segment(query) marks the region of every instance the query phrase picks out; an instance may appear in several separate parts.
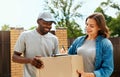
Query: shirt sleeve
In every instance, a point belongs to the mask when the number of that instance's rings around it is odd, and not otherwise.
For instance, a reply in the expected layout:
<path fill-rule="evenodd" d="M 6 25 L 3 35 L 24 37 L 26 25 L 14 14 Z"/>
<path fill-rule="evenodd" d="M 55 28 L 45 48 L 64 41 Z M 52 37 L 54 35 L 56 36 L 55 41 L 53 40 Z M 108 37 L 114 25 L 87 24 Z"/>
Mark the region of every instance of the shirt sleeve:
<path fill-rule="evenodd" d="M 14 50 L 15 51 L 20 52 L 21 53 L 25 51 L 25 34 L 22 32 L 18 38 L 15 45 Z"/>
<path fill-rule="evenodd" d="M 110 76 L 112 73 L 114 68 L 113 57 L 113 47 L 110 41 L 108 40 L 103 40 L 102 43 L 102 53 L 101 60 L 101 64 L 99 66 L 101 67 L 97 67 L 97 68 L 94 72 L 96 76 L 97 77 L 110 77 Z M 99 56 L 99 58 L 100 58 L 100 57 Z"/>

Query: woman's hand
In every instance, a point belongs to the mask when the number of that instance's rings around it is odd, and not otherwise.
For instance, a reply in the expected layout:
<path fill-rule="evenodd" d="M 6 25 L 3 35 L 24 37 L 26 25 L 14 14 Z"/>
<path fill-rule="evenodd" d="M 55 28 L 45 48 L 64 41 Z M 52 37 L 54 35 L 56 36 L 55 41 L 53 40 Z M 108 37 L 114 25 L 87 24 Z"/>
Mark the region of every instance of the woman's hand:
<path fill-rule="evenodd" d="M 38 56 L 34 57 L 31 61 L 31 64 L 37 68 L 40 69 L 44 67 L 43 63 L 40 59 L 40 56 Z"/>
<path fill-rule="evenodd" d="M 95 77 L 94 73 L 87 73 L 83 71 L 77 71 L 79 70 L 75 71 L 79 74 L 79 77 Z"/>

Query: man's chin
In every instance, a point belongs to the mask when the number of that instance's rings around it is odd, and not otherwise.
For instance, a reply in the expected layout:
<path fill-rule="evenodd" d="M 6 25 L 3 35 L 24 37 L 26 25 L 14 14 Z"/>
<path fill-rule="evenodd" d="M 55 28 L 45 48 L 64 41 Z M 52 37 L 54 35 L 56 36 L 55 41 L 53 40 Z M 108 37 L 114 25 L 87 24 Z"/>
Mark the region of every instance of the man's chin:
<path fill-rule="evenodd" d="M 43 33 L 44 35 L 48 33 L 49 32 L 45 32 Z"/>

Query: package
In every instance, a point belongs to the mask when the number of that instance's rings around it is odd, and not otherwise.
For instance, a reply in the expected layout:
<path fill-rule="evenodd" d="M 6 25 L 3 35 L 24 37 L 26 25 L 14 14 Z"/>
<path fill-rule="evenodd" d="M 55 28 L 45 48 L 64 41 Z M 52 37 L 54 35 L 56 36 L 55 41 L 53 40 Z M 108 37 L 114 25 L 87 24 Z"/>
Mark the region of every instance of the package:
<path fill-rule="evenodd" d="M 83 67 L 83 63 L 82 56 L 74 55 L 70 55 L 68 56 L 51 57 L 42 57 L 41 60 L 42 60 L 44 64 L 44 68 L 37 70 L 37 77 L 79 77 L 76 71 L 77 70 L 84 70 Z"/>

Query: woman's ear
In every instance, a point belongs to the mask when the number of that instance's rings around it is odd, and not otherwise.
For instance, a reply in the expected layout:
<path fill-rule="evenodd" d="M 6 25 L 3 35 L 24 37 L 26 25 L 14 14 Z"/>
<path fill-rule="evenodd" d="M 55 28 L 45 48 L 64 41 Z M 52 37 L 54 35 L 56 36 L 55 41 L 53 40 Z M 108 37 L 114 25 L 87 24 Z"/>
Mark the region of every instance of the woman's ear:
<path fill-rule="evenodd" d="M 102 28 L 98 28 L 98 31 L 102 30 L 100 29 Z"/>

